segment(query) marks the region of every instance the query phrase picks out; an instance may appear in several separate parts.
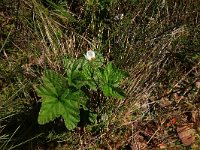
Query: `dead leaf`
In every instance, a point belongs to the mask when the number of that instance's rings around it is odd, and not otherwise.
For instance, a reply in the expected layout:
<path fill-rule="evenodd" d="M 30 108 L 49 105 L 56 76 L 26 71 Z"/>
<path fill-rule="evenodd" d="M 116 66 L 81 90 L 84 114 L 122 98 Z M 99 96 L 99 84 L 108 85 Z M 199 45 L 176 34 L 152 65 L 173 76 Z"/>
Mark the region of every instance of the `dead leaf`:
<path fill-rule="evenodd" d="M 162 107 L 166 107 L 171 105 L 172 102 L 168 99 L 170 98 L 164 97 L 162 98 L 161 99 L 159 105 Z"/>
<path fill-rule="evenodd" d="M 166 144 L 162 143 L 161 143 L 157 146 L 159 146 L 159 149 L 166 149 L 167 148 Z"/>
<path fill-rule="evenodd" d="M 193 144 L 195 140 L 195 137 L 196 131 L 189 126 L 188 125 L 185 125 L 177 127 L 177 131 L 178 135 L 184 146 L 189 146 Z"/>
<path fill-rule="evenodd" d="M 195 84 L 198 89 L 200 88 L 200 81 L 197 81 Z"/>
<path fill-rule="evenodd" d="M 193 111 L 191 112 L 192 114 L 192 121 L 195 123 L 199 120 L 200 116 L 200 111 Z"/>
<path fill-rule="evenodd" d="M 169 127 L 176 124 L 177 121 L 176 118 L 172 118 L 167 124 L 166 126 Z"/>

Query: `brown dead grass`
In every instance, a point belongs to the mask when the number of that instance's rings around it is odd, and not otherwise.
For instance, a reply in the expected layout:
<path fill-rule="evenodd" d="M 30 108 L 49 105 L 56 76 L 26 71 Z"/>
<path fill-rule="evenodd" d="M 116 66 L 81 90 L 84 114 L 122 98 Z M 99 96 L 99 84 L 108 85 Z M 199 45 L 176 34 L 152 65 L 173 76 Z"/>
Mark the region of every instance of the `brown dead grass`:
<path fill-rule="evenodd" d="M 11 6 L 18 10 L 18 15 L 14 15 L 13 10 L 6 7 L 2 10 L 1 19 L 4 23 L 1 26 L 4 32 L 1 38 L 1 44 L 5 41 L 9 32 L 11 37 L 9 44 L 2 48 L 1 55 L 2 59 L 1 61 L 4 67 L 9 62 L 11 69 L 7 69 L 1 68 L 2 73 L 0 77 L 2 85 L 0 88 L 5 89 L 10 93 L 19 90 L 18 86 L 14 86 L 12 91 L 8 90 L 12 83 L 18 84 L 18 82 L 23 83 L 29 81 L 25 90 L 20 91 L 23 96 L 17 98 L 21 100 L 28 99 L 29 104 L 35 103 L 38 99 L 30 85 L 38 83 L 40 75 L 44 69 L 49 68 L 56 70 L 61 70 L 60 61 L 64 55 L 76 57 L 82 56 L 84 52 L 90 49 L 95 49 L 101 51 L 108 60 L 112 60 L 117 66 L 126 70 L 129 74 L 129 78 L 124 83 L 124 88 L 128 97 L 123 101 L 114 101 L 108 102 L 104 108 L 107 112 L 109 119 L 105 122 L 101 123 L 96 127 L 98 131 L 93 132 L 94 126 L 88 126 L 82 131 L 78 128 L 71 136 L 77 140 L 70 141 L 71 139 L 66 138 L 59 139 L 63 149 L 77 148 L 86 149 L 92 148 L 101 149 L 143 149 L 161 149 L 162 147 L 174 149 L 179 148 L 184 148 L 184 144 L 176 130 L 181 126 L 190 126 L 190 129 L 195 130 L 195 141 L 188 146 L 198 149 L 200 129 L 199 131 L 200 120 L 199 109 L 200 103 L 199 84 L 200 74 L 199 70 L 200 66 L 199 62 L 200 54 L 199 31 L 200 23 L 199 13 L 200 11 L 200 1 L 183 0 L 185 1 L 173 1 L 169 0 L 163 1 L 136 2 L 132 4 L 128 1 L 119 1 L 110 8 L 108 18 L 100 18 L 101 13 L 96 9 L 96 5 L 87 8 L 88 3 L 68 3 L 66 9 L 77 20 L 74 21 L 55 12 L 53 8 L 45 6 L 34 0 L 30 1 L 22 0 L 18 8 Z M 114 20 L 114 16 L 122 13 L 124 14 L 124 18 L 118 21 Z M 15 79 L 8 80 L 11 76 L 12 69 L 17 67 Z M 11 19 L 18 23 L 12 31 L 10 27 L 9 24 L 13 25 Z M 33 142 L 35 149 L 40 149 L 40 144 Z M 21 75 L 22 79 L 18 80 L 17 72 Z M 10 47 L 16 51 L 9 51 Z M 23 69 L 23 72 L 19 69 L 21 65 Z M 5 6 L 9 5 L 4 1 Z M 11 93 L 8 97 L 13 97 Z M 19 31 L 17 27 L 21 27 Z"/>

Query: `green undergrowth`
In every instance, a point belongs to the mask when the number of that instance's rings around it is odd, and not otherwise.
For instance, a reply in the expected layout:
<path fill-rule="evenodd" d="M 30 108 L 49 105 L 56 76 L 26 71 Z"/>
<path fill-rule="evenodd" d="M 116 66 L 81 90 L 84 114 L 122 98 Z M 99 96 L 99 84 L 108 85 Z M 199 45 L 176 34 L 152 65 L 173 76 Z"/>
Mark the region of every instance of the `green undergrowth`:
<path fill-rule="evenodd" d="M 110 149 L 134 149 L 138 146 L 151 149 L 164 147 L 178 149 L 199 149 L 200 138 L 200 112 L 199 108 L 200 88 L 200 26 L 199 9 L 200 1 L 177 1 L 167 0 L 163 1 L 113 0 L 88 0 L 84 1 L 58 0 L 54 1 L 50 0 L 1 0 L 0 5 L 0 122 L 0 149 Z M 113 95 L 109 86 L 103 86 L 106 81 L 99 77 L 98 87 L 95 82 L 86 83 L 80 72 L 68 76 L 70 69 L 64 68 L 71 63 L 63 64 L 63 58 L 71 58 L 74 62 L 83 59 L 88 50 L 93 50 L 103 56 L 104 60 L 103 67 L 99 69 L 101 73 L 105 72 L 106 64 L 111 64 L 120 70 L 128 72 L 129 76 L 119 83 L 124 92 L 123 96 Z M 39 117 L 45 97 L 41 91 L 50 86 L 45 83 L 49 78 L 53 84 L 68 84 L 57 98 L 70 89 L 71 97 L 78 99 L 77 95 L 73 96 L 73 91 L 80 90 L 89 97 L 90 101 L 78 106 L 76 110 L 80 115 L 73 125 L 69 126 L 67 117 L 63 119 L 60 113 L 45 121 Z M 191 137 L 196 139 L 187 146 L 178 132 L 179 127 L 184 127 L 196 134 Z M 112 82 L 116 74 L 113 74 L 109 77 Z M 44 73 L 50 69 L 50 74 Z M 54 88 L 50 94 L 55 94 Z M 56 107 L 52 106 L 56 113 Z M 51 73 L 55 75 L 52 79 Z M 87 109 L 82 107 L 87 105 Z"/>

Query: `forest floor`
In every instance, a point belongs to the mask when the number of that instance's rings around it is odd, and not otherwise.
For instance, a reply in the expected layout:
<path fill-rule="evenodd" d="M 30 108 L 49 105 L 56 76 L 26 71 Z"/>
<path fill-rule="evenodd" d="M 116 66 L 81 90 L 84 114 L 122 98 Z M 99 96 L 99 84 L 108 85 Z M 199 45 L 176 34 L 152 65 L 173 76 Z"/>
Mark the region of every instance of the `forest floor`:
<path fill-rule="evenodd" d="M 23 150 L 68 149 L 129 149 L 136 150 L 159 149 L 189 149 L 200 150 L 200 6 L 200 0 L 148 0 L 144 1 L 134 0 L 82 0 L 78 1 L 68 0 L 0 0 L 0 7 L 0 149 L 10 150 L 15 149 Z M 42 102 L 35 89 L 40 83 L 45 70 L 50 69 L 61 73 L 63 69 L 59 62 L 63 56 L 78 58 L 83 56 L 89 49 L 102 54 L 107 62 L 111 62 L 121 69 L 125 71 L 130 75 L 121 83 L 126 95 L 123 100 L 115 99 L 108 99 L 101 107 L 99 118 L 93 123 L 80 124 L 72 131 L 67 130 L 61 118 L 43 125 L 38 124 L 38 115 Z"/>

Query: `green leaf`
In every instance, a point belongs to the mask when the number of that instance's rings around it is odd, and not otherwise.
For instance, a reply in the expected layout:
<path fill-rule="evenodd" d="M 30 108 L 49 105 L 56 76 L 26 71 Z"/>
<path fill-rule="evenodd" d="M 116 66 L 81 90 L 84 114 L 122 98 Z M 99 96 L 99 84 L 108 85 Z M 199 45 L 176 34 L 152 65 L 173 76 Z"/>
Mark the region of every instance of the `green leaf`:
<path fill-rule="evenodd" d="M 49 122 L 52 121 L 58 117 L 62 116 L 64 120 L 67 129 L 71 130 L 75 128 L 80 120 L 80 114 L 79 116 L 81 106 L 83 106 L 83 108 L 86 108 L 86 100 L 82 91 L 78 90 L 70 89 L 66 83 L 67 83 L 64 77 L 61 75 L 53 71 L 48 70 L 43 77 L 43 85 L 41 85 L 37 88 L 36 89 L 37 94 L 41 97 L 42 103 L 42 105 L 39 113 L 38 122 L 40 124 L 44 124 Z"/>
<path fill-rule="evenodd" d="M 89 120 L 91 123 L 95 123 L 97 120 L 97 114 L 93 112 L 89 112 Z"/>
<path fill-rule="evenodd" d="M 84 78 L 84 76 L 82 74 L 82 68 L 84 64 L 85 66 L 86 61 L 83 59 L 76 59 L 68 58 L 64 58 L 63 63 L 64 61 L 64 67 L 66 71 L 67 75 L 67 78 L 69 86 L 73 86 L 79 89 L 83 86 L 85 85 Z"/>
<path fill-rule="evenodd" d="M 111 97 L 115 98 L 122 99 L 126 96 L 125 95 L 122 89 L 121 89 L 117 87 L 113 87 L 106 84 L 107 85 L 102 86 L 102 90 L 105 96 L 107 97 Z"/>
<path fill-rule="evenodd" d="M 125 95 L 122 89 L 119 88 L 120 84 L 120 82 L 121 82 L 123 78 L 127 76 L 126 73 L 118 69 L 111 64 L 113 63 L 108 63 L 105 67 L 101 72 L 102 76 L 102 79 L 100 83 L 100 87 L 103 92 L 105 96 L 109 97 L 120 98 L 118 99 L 123 99 Z"/>
<path fill-rule="evenodd" d="M 123 79 L 124 78 L 127 76 L 126 72 L 123 71 L 115 67 L 112 63 L 108 63 L 104 70 L 103 74 L 104 78 L 106 81 L 107 83 L 108 81 L 109 85 L 111 85 L 115 87 L 118 87 L 120 83 Z"/>
<path fill-rule="evenodd" d="M 57 97 L 63 92 L 63 87 L 67 86 L 66 85 L 66 82 L 64 78 L 59 74 L 58 74 L 55 72 L 50 70 L 46 70 L 42 80 L 43 80 L 43 86 L 39 86 L 36 90 L 37 94 L 42 97 L 44 96 L 48 96 Z"/>
<path fill-rule="evenodd" d="M 84 86 L 89 86 L 89 88 L 95 91 L 97 90 L 97 83 L 99 80 L 97 76 L 98 72 L 98 67 L 102 65 L 102 61 L 101 63 L 97 60 L 91 61 L 87 61 L 89 60 L 78 58 L 80 59 L 64 58 L 63 63 L 64 61 L 64 67 L 66 71 L 67 75 L 68 84 L 71 86 L 73 86 L 79 89 Z"/>
<path fill-rule="evenodd" d="M 112 93 L 112 88 L 108 86 L 110 85 L 106 84 L 103 86 L 102 85 L 102 90 L 105 96 L 110 97 L 108 96 L 112 96 L 111 91 Z"/>
<path fill-rule="evenodd" d="M 85 64 L 83 67 L 82 74 L 84 78 L 85 84 L 86 86 L 87 84 L 90 88 L 91 89 L 95 91 L 97 91 L 97 85 L 95 81 L 95 72 L 93 68 L 88 64 Z"/>

